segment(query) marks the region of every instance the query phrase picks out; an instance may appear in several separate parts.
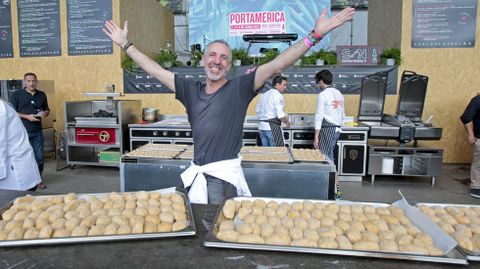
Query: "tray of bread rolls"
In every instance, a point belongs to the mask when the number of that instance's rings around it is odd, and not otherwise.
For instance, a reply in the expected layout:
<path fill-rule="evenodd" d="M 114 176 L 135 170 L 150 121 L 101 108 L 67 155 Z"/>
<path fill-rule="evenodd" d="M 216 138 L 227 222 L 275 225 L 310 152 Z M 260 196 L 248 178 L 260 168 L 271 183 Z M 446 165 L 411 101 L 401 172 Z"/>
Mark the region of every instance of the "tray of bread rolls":
<path fill-rule="evenodd" d="M 242 157 L 242 161 L 247 162 L 266 162 L 273 163 L 271 162 L 278 163 L 293 163 L 293 159 L 287 147 L 270 147 L 248 146 L 243 146 L 240 151 Z"/>
<path fill-rule="evenodd" d="M 296 149 L 292 148 L 291 151 L 292 156 L 294 161 L 296 162 L 300 161 L 301 162 L 323 162 L 327 160 L 327 157 L 318 150 L 314 149 Z"/>
<path fill-rule="evenodd" d="M 432 203 L 417 203 L 416 206 L 426 215 L 448 234 L 458 242 L 457 248 L 467 256 L 467 259 L 474 261 L 480 261 L 480 205 L 456 204 Z"/>
<path fill-rule="evenodd" d="M 173 159 L 181 153 L 185 151 L 189 146 L 189 145 L 165 144 L 146 144 L 130 152 L 125 154 L 125 157 L 149 158 Z"/>
<path fill-rule="evenodd" d="M 195 226 L 191 207 L 187 196 L 174 188 L 160 190 L 118 193 L 78 194 L 39 196 L 26 196 L 17 198 L 0 209 L 0 247 L 36 245 L 64 244 L 124 240 L 161 238 L 166 237 L 191 236 L 196 234 Z"/>
<path fill-rule="evenodd" d="M 212 228 L 207 235 L 203 245 L 209 247 L 230 248 L 309 253 L 384 258 L 433 262 L 459 264 L 468 264 L 465 256 L 455 249 L 445 253 L 435 246 L 430 235 L 413 225 L 401 208 L 383 203 L 364 203 L 343 201 L 339 202 L 331 201 L 267 198 L 237 197 L 226 201 L 219 209 Z"/>

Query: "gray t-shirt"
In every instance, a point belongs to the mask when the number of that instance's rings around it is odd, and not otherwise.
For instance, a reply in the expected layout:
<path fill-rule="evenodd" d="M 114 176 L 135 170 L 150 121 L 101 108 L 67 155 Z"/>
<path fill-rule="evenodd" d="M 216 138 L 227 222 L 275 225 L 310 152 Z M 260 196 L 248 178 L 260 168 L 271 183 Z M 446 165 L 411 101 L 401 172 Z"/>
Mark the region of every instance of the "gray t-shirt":
<path fill-rule="evenodd" d="M 203 165 L 217 161 L 236 158 L 242 146 L 243 132 L 243 126 L 247 110 L 249 104 L 257 94 L 254 90 L 254 80 L 256 71 L 248 74 L 235 77 L 229 81 L 216 92 L 212 94 L 206 94 L 206 82 L 190 79 L 185 79 L 175 74 L 175 81 L 176 97 L 186 108 L 193 135 L 194 147 L 194 163 L 198 165 Z"/>

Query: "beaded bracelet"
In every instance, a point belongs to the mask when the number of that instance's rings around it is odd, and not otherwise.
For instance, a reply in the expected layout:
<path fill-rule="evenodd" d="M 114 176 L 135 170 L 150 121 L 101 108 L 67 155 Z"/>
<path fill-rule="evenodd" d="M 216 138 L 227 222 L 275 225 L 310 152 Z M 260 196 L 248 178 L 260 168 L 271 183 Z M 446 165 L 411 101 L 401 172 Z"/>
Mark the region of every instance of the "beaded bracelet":
<path fill-rule="evenodd" d="M 317 41 L 320 41 L 322 38 L 323 37 L 314 31 L 316 30 L 312 30 L 311 34 L 315 37 L 316 40 L 317 38 Z"/>
<path fill-rule="evenodd" d="M 309 36 L 305 36 L 303 40 L 306 45 L 310 48 L 314 45 L 310 40 L 308 37 Z"/>
<path fill-rule="evenodd" d="M 122 49 L 126 54 L 127 49 L 131 46 L 133 45 L 133 43 L 129 41 L 128 41 L 126 45 L 125 43 L 125 45 Z"/>

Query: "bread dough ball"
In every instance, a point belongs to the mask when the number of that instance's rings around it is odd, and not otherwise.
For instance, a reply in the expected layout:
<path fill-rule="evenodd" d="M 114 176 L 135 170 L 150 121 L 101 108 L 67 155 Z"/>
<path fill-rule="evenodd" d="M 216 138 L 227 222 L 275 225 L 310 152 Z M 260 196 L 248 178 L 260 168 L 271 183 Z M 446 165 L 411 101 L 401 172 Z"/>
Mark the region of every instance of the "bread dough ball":
<path fill-rule="evenodd" d="M 266 207 L 266 202 L 263 200 L 259 199 L 255 199 L 253 202 L 253 205 L 256 206 L 264 208 Z"/>
<path fill-rule="evenodd" d="M 366 230 L 375 234 L 378 234 L 379 232 L 379 231 L 378 227 L 371 222 L 369 221 L 365 222 L 363 222 L 363 224 Z"/>
<path fill-rule="evenodd" d="M 28 217 L 23 221 L 23 223 L 22 228 L 26 230 L 31 229 L 29 228 L 35 227 L 35 222 L 32 218 Z M 0 230 L 1 230 L 4 228 L 0 226 Z"/>
<path fill-rule="evenodd" d="M 261 231 L 261 229 L 260 225 L 259 225 L 255 223 L 252 223 L 250 224 L 252 228 L 252 234 L 255 234 L 260 235 Z"/>
<path fill-rule="evenodd" d="M 425 233 L 418 233 L 415 237 L 415 238 L 420 240 L 421 241 L 425 242 L 426 244 L 434 246 L 433 245 L 433 240 L 431 236 Z"/>
<path fill-rule="evenodd" d="M 443 221 L 448 223 L 452 225 L 457 224 L 458 224 L 457 220 L 453 217 L 448 214 L 442 214 L 438 215 L 438 217 L 439 218 Z"/>
<path fill-rule="evenodd" d="M 68 211 L 64 214 L 64 218 L 66 219 L 70 219 L 70 218 L 78 216 L 78 212 L 75 210 L 70 210 L 72 211 Z"/>
<path fill-rule="evenodd" d="M 76 227 L 72 230 L 71 235 L 72 237 L 83 236 L 87 236 L 88 234 L 88 229 L 84 226 L 78 226 Z"/>
<path fill-rule="evenodd" d="M 148 208 L 149 205 L 148 200 L 144 199 L 138 199 L 136 202 L 136 208 Z M 170 200 L 166 198 L 161 198 L 164 199 L 168 200 L 169 204 L 165 204 L 167 205 L 171 205 L 171 201 Z M 161 204 L 163 204 L 162 202 Z"/>
<path fill-rule="evenodd" d="M 140 216 L 144 217 L 148 215 L 148 212 L 147 208 L 143 207 L 137 207 L 135 210 L 135 214 Z M 162 214 L 164 214 L 163 212 Z"/>
<path fill-rule="evenodd" d="M 24 210 L 21 210 L 17 212 L 13 218 L 15 220 L 23 222 L 26 217 L 27 217 L 30 212 L 28 212 Z"/>
<path fill-rule="evenodd" d="M 265 244 L 276 245 L 289 245 L 291 244 L 291 240 L 289 236 L 285 234 L 274 234 L 266 238 L 265 242 L 267 243 Z"/>
<path fill-rule="evenodd" d="M 253 229 L 251 225 L 247 223 L 242 223 L 236 226 L 236 230 L 241 234 L 251 234 L 253 231 Z"/>
<path fill-rule="evenodd" d="M 144 231 L 142 232 L 147 233 L 153 233 L 157 232 L 157 230 L 158 224 L 146 221 L 145 220 L 144 227 Z M 176 224 L 172 225 L 172 230 L 175 225 Z"/>
<path fill-rule="evenodd" d="M 160 207 L 161 205 L 159 201 L 160 200 L 155 199 L 151 199 L 151 198 L 147 200 L 148 202 L 148 206 L 155 206 Z M 179 203 L 174 203 L 171 205 L 176 204 L 181 204 Z"/>
<path fill-rule="evenodd" d="M 241 220 L 242 220 L 247 216 L 251 214 L 251 209 L 252 211 L 251 207 L 242 207 L 238 210 L 237 217 Z"/>
<path fill-rule="evenodd" d="M 301 238 L 303 238 L 303 229 L 302 229 L 298 227 L 290 227 L 289 230 L 289 234 L 291 239 L 294 240 Z"/>
<path fill-rule="evenodd" d="M 233 200 L 227 200 L 224 205 L 222 211 L 225 218 L 229 219 L 233 219 L 235 215 L 236 211 L 235 213 L 236 208 L 235 203 Z"/>
<path fill-rule="evenodd" d="M 454 224 L 455 231 L 463 234 L 471 238 L 473 235 L 471 229 L 467 226 L 463 224 L 456 224 L 455 226 Z"/>
<path fill-rule="evenodd" d="M 389 229 L 389 227 L 384 220 L 373 220 L 372 223 L 378 228 L 379 232 L 384 231 L 388 231 Z"/>
<path fill-rule="evenodd" d="M 309 230 L 310 229 L 316 229 L 320 227 L 321 227 L 321 223 L 318 219 L 312 218 L 311 218 L 307 220 Z"/>
<path fill-rule="evenodd" d="M 134 210 L 137 206 L 136 200 L 132 200 L 134 201 L 127 201 L 125 204 L 124 209 L 132 209 Z"/>
<path fill-rule="evenodd" d="M 352 250 L 353 247 L 350 241 L 347 237 L 342 235 L 343 236 L 338 236 L 336 239 L 338 246 L 339 250 L 340 249 Z"/>
<path fill-rule="evenodd" d="M 289 236 L 289 229 L 283 226 L 276 226 L 275 229 L 274 234 L 284 234 L 288 236 Z"/>
<path fill-rule="evenodd" d="M 398 248 L 400 252 L 405 252 L 415 254 L 425 255 L 429 255 L 429 253 L 426 249 L 419 246 L 409 244 L 405 244 L 403 245 L 399 245 Z"/>
<path fill-rule="evenodd" d="M 91 227 L 88 233 L 88 236 L 97 236 L 104 235 L 105 233 L 106 226 L 104 225 L 95 225 Z"/>
<path fill-rule="evenodd" d="M 257 217 L 256 215 L 255 222 L 256 224 L 260 225 L 264 223 L 267 223 L 268 221 L 268 217 L 264 215 L 258 215 Z"/>
<path fill-rule="evenodd" d="M 50 224 L 49 223 L 47 220 L 40 218 L 36 220 L 35 223 L 35 227 L 39 229 L 41 229 L 45 226 Z"/>
<path fill-rule="evenodd" d="M 11 230 L 10 231 L 7 237 L 7 240 L 19 240 L 23 239 L 24 232 L 25 232 L 23 228 L 18 226 L 16 227 L 15 227 Z"/>
<path fill-rule="evenodd" d="M 316 241 L 314 241 L 304 238 L 300 238 L 292 241 L 290 245 L 292 246 L 301 247 L 306 247 L 315 248 L 318 246 Z"/>
<path fill-rule="evenodd" d="M 385 251 L 393 252 L 397 252 L 398 250 L 398 246 L 395 240 L 388 239 L 386 240 L 381 240 L 379 246 L 380 246 L 380 250 Z"/>
<path fill-rule="evenodd" d="M 464 234 L 460 232 L 454 232 L 454 233 L 450 235 L 457 241 L 459 246 L 470 251 L 473 251 L 473 243 L 471 239 L 467 236 Z"/>
<path fill-rule="evenodd" d="M 110 224 L 111 222 L 111 218 L 110 216 L 102 215 L 103 216 L 99 216 L 96 220 L 96 225 L 102 225 L 106 226 Z"/>
<path fill-rule="evenodd" d="M 288 211 L 287 216 L 288 217 L 293 220 L 294 219 L 300 216 L 300 215 L 299 211 L 291 209 L 291 210 Z"/>
<path fill-rule="evenodd" d="M 89 229 L 95 224 L 96 218 L 93 216 L 87 216 L 87 217 L 83 219 L 80 223 L 80 225 L 85 227 Z"/>
<path fill-rule="evenodd" d="M 325 217 L 328 218 L 329 218 L 335 221 L 339 220 L 338 214 L 336 212 L 325 210 L 324 213 Z"/>
<path fill-rule="evenodd" d="M 331 213 L 336 213 L 336 215 L 339 211 L 340 207 L 338 204 L 334 203 L 330 203 L 325 206 L 326 211 L 333 212 Z"/>
<path fill-rule="evenodd" d="M 472 233 L 474 233 L 476 235 L 480 235 L 480 224 L 475 223 L 471 223 L 469 226 L 470 230 L 471 228 Z"/>
<path fill-rule="evenodd" d="M 8 233 L 15 228 L 18 228 L 16 227 L 22 228 L 23 226 L 23 221 L 21 222 L 17 220 L 11 220 L 5 224 L 5 226 L 4 230 Z"/>
<path fill-rule="evenodd" d="M 30 213 L 27 217 L 32 219 L 32 220 L 36 221 L 41 213 L 41 211 L 39 210 L 35 211 L 30 212 Z M 0 229 L 2 228 L 0 225 Z"/>
<path fill-rule="evenodd" d="M 365 213 L 363 211 L 363 206 L 361 205 L 353 205 L 351 208 L 351 213 L 361 214 Z"/>
<path fill-rule="evenodd" d="M 28 239 L 26 240 L 33 239 L 37 239 L 39 235 L 39 229 L 33 227 L 26 230 L 23 236 L 23 239 Z"/>
<path fill-rule="evenodd" d="M 33 196 L 29 195 L 25 196 L 24 196 L 16 198 L 14 202 L 14 205 L 23 204 L 21 203 L 25 204 L 28 204 L 34 201 L 36 199 Z"/>
<path fill-rule="evenodd" d="M 0 241 L 7 240 L 8 235 L 5 231 L 1 230 L 0 231 Z"/>
<path fill-rule="evenodd" d="M 365 214 L 352 213 L 352 221 L 356 221 L 361 222 L 368 221 L 368 219 Z"/>
<path fill-rule="evenodd" d="M 216 237 L 220 240 L 230 242 L 236 242 L 238 241 L 239 233 L 233 230 L 229 230 L 225 231 L 219 231 L 216 235 Z"/>
<path fill-rule="evenodd" d="M 134 193 L 123 193 L 122 195 L 123 199 L 127 202 L 128 201 L 136 201 L 136 197 Z"/>
<path fill-rule="evenodd" d="M 353 219 L 351 215 L 352 214 L 344 213 L 340 212 L 338 216 L 338 220 L 343 220 L 349 222 L 351 222 Z"/>
<path fill-rule="evenodd" d="M 407 234 L 402 234 L 404 235 L 398 235 L 396 239 L 397 244 L 400 245 L 412 244 L 413 237 L 411 235 Z"/>
<path fill-rule="evenodd" d="M 353 244 L 353 249 L 356 250 L 372 251 L 376 251 L 380 250 L 379 244 L 377 242 L 365 241 L 358 241 Z"/>
<path fill-rule="evenodd" d="M 253 207 L 253 202 L 249 200 L 242 200 L 241 203 L 241 207 L 244 207 L 249 208 Z"/>
<path fill-rule="evenodd" d="M 65 224 L 66 220 L 62 218 L 58 219 L 52 222 L 51 225 L 54 230 L 57 230 L 65 228 Z"/>
<path fill-rule="evenodd" d="M 148 193 L 144 191 L 140 191 L 136 193 L 135 194 L 137 200 L 142 199 L 147 200 L 149 197 L 149 193 Z"/>
<path fill-rule="evenodd" d="M 266 205 L 267 208 L 277 209 L 279 208 L 279 204 L 277 202 L 273 201 L 269 201 Z"/>
<path fill-rule="evenodd" d="M 442 222 L 440 223 L 439 224 L 439 225 L 446 233 L 451 234 L 455 232 L 455 230 L 451 224 L 447 222 Z"/>
<path fill-rule="evenodd" d="M 182 230 L 188 227 L 189 226 L 189 222 L 187 221 L 179 221 L 175 222 L 172 226 L 172 231 L 174 232 Z"/>
<path fill-rule="evenodd" d="M 436 247 L 432 246 L 426 246 L 426 250 L 428 251 L 429 255 L 434 256 L 440 256 L 444 255 L 443 251 Z"/>
<path fill-rule="evenodd" d="M 366 213 L 365 216 L 366 217 L 368 221 L 378 220 L 380 219 L 380 215 L 378 215 L 375 213 Z M 363 220 L 362 222 L 364 222 Z"/>
<path fill-rule="evenodd" d="M 78 212 L 77 216 L 82 219 L 90 215 L 91 213 L 90 209 L 84 208 L 79 208 L 81 207 L 77 208 L 77 212 Z"/>
<path fill-rule="evenodd" d="M 281 219 L 281 221 L 282 225 L 287 228 L 289 228 L 294 226 L 294 222 L 290 217 L 286 216 Z"/>
<path fill-rule="evenodd" d="M 408 225 L 406 226 L 405 227 L 405 228 L 408 234 L 412 236 L 414 236 L 419 233 L 421 233 L 421 230 L 416 227 L 412 225 Z"/>
<path fill-rule="evenodd" d="M 362 236 L 360 231 L 352 228 L 348 231 L 347 231 L 346 235 L 349 240 L 353 243 L 357 242 L 361 240 Z"/>
<path fill-rule="evenodd" d="M 315 204 L 313 202 L 309 201 L 304 201 L 302 202 L 303 206 L 303 209 L 307 211 L 311 211 L 315 208 Z"/>
<path fill-rule="evenodd" d="M 63 209 L 65 212 L 74 210 L 80 205 L 80 201 L 78 200 L 73 200 L 69 202 L 64 205 Z"/>
<path fill-rule="evenodd" d="M 124 209 L 115 208 L 113 208 L 109 210 L 108 211 L 107 215 L 112 217 L 113 216 L 120 215 L 122 214 L 122 210 Z"/>
<path fill-rule="evenodd" d="M 351 228 L 359 231 L 365 231 L 366 229 L 362 222 L 358 221 L 355 221 L 355 220 L 350 223 Z"/>
<path fill-rule="evenodd" d="M 300 217 L 298 217 L 294 219 L 294 226 L 299 228 L 303 230 L 307 228 L 308 227 L 308 223 L 305 218 Z"/>
<path fill-rule="evenodd" d="M 311 214 L 310 211 L 309 211 L 305 209 L 301 211 L 300 212 L 300 217 L 304 218 L 305 219 L 309 219 L 311 218 Z"/>
<path fill-rule="evenodd" d="M 278 218 L 282 218 L 288 215 L 288 209 L 280 207 L 280 209 L 279 207 L 276 211 L 276 215 Z"/>
<path fill-rule="evenodd" d="M 303 237 L 309 240 L 317 242 L 318 241 L 320 237 L 317 231 L 318 230 L 312 229 L 306 229 L 303 233 Z"/>
<path fill-rule="evenodd" d="M 260 227 L 261 230 L 260 235 L 265 238 L 267 238 L 273 234 L 275 230 L 274 226 L 268 223 L 262 223 Z"/>
<path fill-rule="evenodd" d="M 303 210 L 303 203 L 299 202 L 293 202 L 291 206 L 292 209 L 298 211 L 299 211 Z"/>
<path fill-rule="evenodd" d="M 367 241 L 378 242 L 380 241 L 378 235 L 372 232 L 368 231 L 365 231 L 361 232 L 362 237 L 361 241 Z"/>
<path fill-rule="evenodd" d="M 382 231 L 378 234 L 381 241 L 386 240 L 395 240 L 396 238 L 395 234 L 392 231 L 388 230 L 386 231 Z"/>
<path fill-rule="evenodd" d="M 335 220 L 328 217 L 325 217 L 320 220 L 322 227 L 326 227 L 333 226 L 335 222 Z"/>
<path fill-rule="evenodd" d="M 2 214 L 2 219 L 6 221 L 8 221 L 13 220 L 13 219 L 18 211 L 17 209 L 13 209 L 11 208 L 7 210 Z"/>
<path fill-rule="evenodd" d="M 162 213 L 159 215 L 161 223 L 162 222 L 173 223 L 174 221 L 174 217 L 172 213 L 166 212 L 164 213 Z"/>
<path fill-rule="evenodd" d="M 91 216 L 93 216 L 97 218 L 99 216 L 107 215 L 108 214 L 108 210 L 104 209 L 98 209 L 94 211 L 91 214 Z"/>
<path fill-rule="evenodd" d="M 312 210 L 311 215 L 313 217 L 319 220 L 321 220 L 324 216 L 323 210 L 321 209 L 316 208 Z"/>
<path fill-rule="evenodd" d="M 147 215 L 145 218 L 145 222 L 149 222 L 155 224 L 156 227 L 160 222 L 159 216 L 157 215 Z"/>
<path fill-rule="evenodd" d="M 219 226 L 219 231 L 222 231 L 235 230 L 235 226 L 233 222 L 234 221 L 229 220 L 225 220 L 221 222 Z"/>
<path fill-rule="evenodd" d="M 396 216 L 401 216 L 405 215 L 404 210 L 397 206 L 389 206 L 387 207 L 391 213 L 391 215 Z"/>
<path fill-rule="evenodd" d="M 264 214 L 267 217 L 272 217 L 277 215 L 277 209 L 269 207 L 267 207 L 266 209 L 265 207 Z"/>
<path fill-rule="evenodd" d="M 248 224 L 255 223 L 256 219 L 256 216 L 251 214 L 247 216 L 243 219 L 244 224 L 245 223 L 250 223 Z"/>
<path fill-rule="evenodd" d="M 387 223 L 391 225 L 396 224 L 400 224 L 400 222 L 398 218 L 394 216 L 390 215 L 381 215 L 381 219 L 385 220 Z M 405 217 L 404 217 L 405 219 L 407 218 Z M 409 221 L 408 223 L 410 223 Z"/>
<path fill-rule="evenodd" d="M 171 232 L 172 230 L 172 223 L 160 223 L 157 228 L 157 231 L 160 232 Z"/>
<path fill-rule="evenodd" d="M 139 221 L 135 222 L 134 222 L 132 226 L 132 233 L 135 234 L 139 234 L 144 232 L 144 221 L 141 222 Z"/>
<path fill-rule="evenodd" d="M 174 203 L 184 203 L 184 199 L 182 195 L 178 193 L 172 193 L 170 197 L 170 200 Z"/>
<path fill-rule="evenodd" d="M 268 224 L 272 225 L 274 227 L 283 225 L 282 224 L 282 222 L 280 218 L 278 217 L 269 217 L 268 220 Z"/>
<path fill-rule="evenodd" d="M 334 226 L 338 227 L 339 228 L 344 232 L 348 231 L 351 227 L 349 222 L 342 220 L 340 220 L 336 222 Z"/>
<path fill-rule="evenodd" d="M 399 224 L 392 224 L 394 225 L 390 225 L 391 231 L 397 236 L 407 234 L 407 230 L 401 225 Z"/>
<path fill-rule="evenodd" d="M 67 204 L 72 201 L 77 200 L 77 198 L 76 194 L 72 193 L 70 193 L 64 196 L 64 203 Z"/>
<path fill-rule="evenodd" d="M 53 232 L 53 228 L 49 225 L 46 225 L 41 228 L 39 233 L 38 238 L 46 239 L 51 238 Z"/>
<path fill-rule="evenodd" d="M 65 221 L 64 226 L 68 231 L 73 231 L 76 227 L 80 225 L 81 219 L 77 217 L 73 217 Z"/>
<path fill-rule="evenodd" d="M 61 238 L 70 237 L 70 233 L 67 229 L 63 228 L 59 229 L 54 229 L 52 236 L 54 238 Z"/>
<path fill-rule="evenodd" d="M 343 213 L 350 214 L 352 213 L 351 208 L 350 206 L 346 205 L 341 205 L 339 209 L 339 213 Z"/>
<path fill-rule="evenodd" d="M 240 236 L 239 234 L 238 241 L 239 243 L 256 244 L 263 244 L 265 243 L 264 239 L 260 236 L 255 234 L 241 234 Z"/>
<path fill-rule="evenodd" d="M 368 213 L 374 213 L 376 212 L 376 208 L 372 206 L 368 205 L 365 205 L 363 208 L 363 210 L 365 214 Z"/>
<path fill-rule="evenodd" d="M 320 238 L 318 242 L 318 247 L 321 248 L 329 248 L 333 249 L 338 248 L 338 244 L 335 238 Z"/>
<path fill-rule="evenodd" d="M 375 213 L 379 215 L 391 215 L 391 213 L 389 209 L 385 207 L 379 207 L 375 209 Z"/>
<path fill-rule="evenodd" d="M 318 229 L 318 233 L 321 239 L 322 238 L 336 238 L 337 235 L 334 230 L 330 227 L 322 227 Z"/>
<path fill-rule="evenodd" d="M 127 217 L 125 218 L 130 218 L 134 216 L 135 216 L 135 211 L 132 209 L 124 209 L 122 212 L 122 216 Z"/>

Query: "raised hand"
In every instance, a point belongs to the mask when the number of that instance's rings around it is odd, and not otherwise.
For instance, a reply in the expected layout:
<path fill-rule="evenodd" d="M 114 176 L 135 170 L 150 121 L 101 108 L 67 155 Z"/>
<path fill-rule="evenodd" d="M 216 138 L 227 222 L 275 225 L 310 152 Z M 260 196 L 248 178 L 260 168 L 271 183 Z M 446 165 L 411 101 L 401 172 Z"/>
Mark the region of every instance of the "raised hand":
<path fill-rule="evenodd" d="M 327 18 L 327 11 L 325 8 L 322 12 L 320 16 L 316 21 L 315 25 L 315 29 L 314 27 L 316 33 L 323 37 L 324 36 L 332 30 L 342 25 L 346 22 L 352 19 L 352 18 L 355 13 L 355 9 L 350 7 L 344 9 L 331 18 Z"/>
<path fill-rule="evenodd" d="M 107 20 L 109 21 L 105 21 L 104 28 L 102 29 L 103 31 L 113 42 L 122 47 L 128 42 L 127 38 L 128 28 L 128 21 L 125 21 L 123 29 L 119 28 L 113 20 Z"/>

